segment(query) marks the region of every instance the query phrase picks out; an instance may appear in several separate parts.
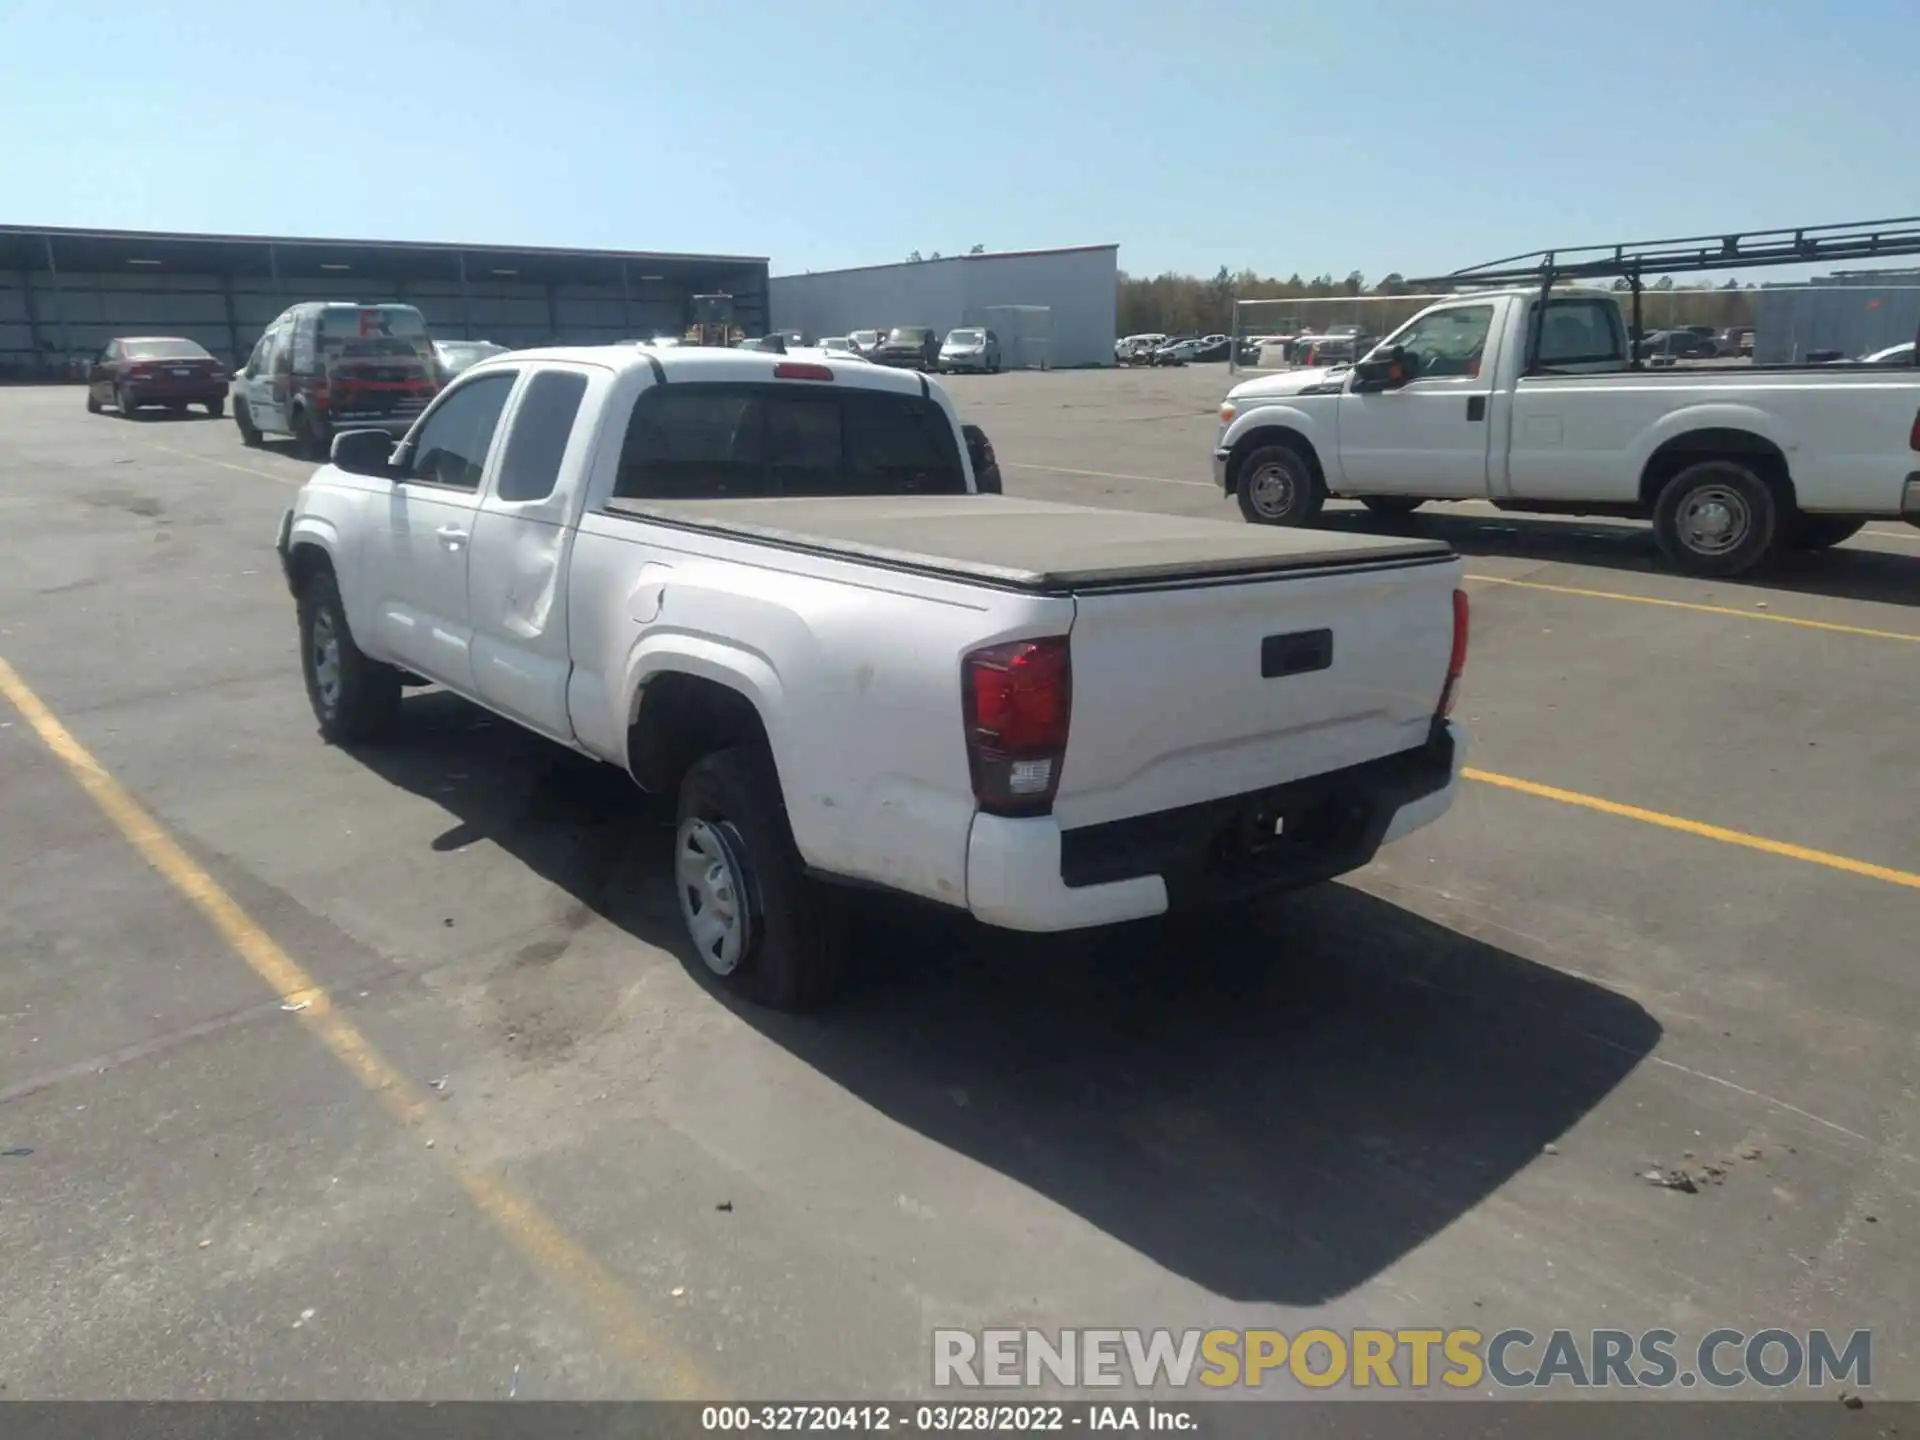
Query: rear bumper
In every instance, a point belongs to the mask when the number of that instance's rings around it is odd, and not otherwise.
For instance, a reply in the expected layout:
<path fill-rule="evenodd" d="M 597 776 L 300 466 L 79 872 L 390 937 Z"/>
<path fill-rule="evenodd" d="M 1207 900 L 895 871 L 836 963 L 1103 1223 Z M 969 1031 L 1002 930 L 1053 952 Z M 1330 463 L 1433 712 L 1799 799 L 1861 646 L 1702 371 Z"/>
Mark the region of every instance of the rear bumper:
<path fill-rule="evenodd" d="M 1230 492 L 1229 475 L 1229 464 L 1232 452 L 1230 446 L 1215 449 L 1212 458 L 1212 471 L 1215 484 L 1225 492 Z"/>
<path fill-rule="evenodd" d="M 1465 748 L 1464 734 L 1450 722 L 1436 722 L 1424 746 L 1270 790 L 1063 832 L 1054 820 L 976 816 L 969 838 L 968 906 L 983 922 L 1022 931 L 1058 931 L 1112 924 L 1206 904 L 1236 901 L 1322 882 L 1369 863 L 1380 847 L 1440 818 L 1455 799 Z M 1250 835 L 1271 836 L 1275 816 L 1286 817 L 1281 836 L 1252 847 Z"/>
<path fill-rule="evenodd" d="M 122 381 L 118 388 L 125 391 L 135 403 L 203 403 L 226 398 L 229 386 L 225 381 L 191 380 Z"/>

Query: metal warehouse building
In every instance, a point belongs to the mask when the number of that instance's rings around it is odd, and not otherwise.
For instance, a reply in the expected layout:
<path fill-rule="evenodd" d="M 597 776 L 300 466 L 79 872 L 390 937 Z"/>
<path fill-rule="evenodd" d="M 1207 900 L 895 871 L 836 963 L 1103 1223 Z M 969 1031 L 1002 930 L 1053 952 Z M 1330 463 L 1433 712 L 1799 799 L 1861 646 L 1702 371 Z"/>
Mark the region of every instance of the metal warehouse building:
<path fill-rule="evenodd" d="M 1046 250 L 978 254 L 771 278 L 772 329 L 800 331 L 807 339 L 903 325 L 931 326 L 943 333 L 959 326 L 986 326 L 1000 335 L 1006 365 L 1042 368 L 1113 364 L 1117 299 L 1117 244 Z"/>
<path fill-rule="evenodd" d="M 1763 286 L 1759 292 L 1754 357 L 1756 363 L 1795 363 L 1815 351 L 1833 351 L 1852 358 L 1914 340 L 1920 327 L 1920 269 L 1840 272 L 1803 283 Z"/>
<path fill-rule="evenodd" d="M 482 339 L 513 347 L 552 343 L 593 343 L 682 333 L 690 321 L 693 294 L 723 292 L 734 296 L 737 323 L 751 335 L 767 328 L 767 260 L 760 258 L 423 243 L 173 234 L 0 226 L 0 377 L 44 378 L 67 373 L 117 335 L 162 334 L 189 337 L 230 362 L 245 357 L 266 325 L 291 303 L 316 299 L 413 303 L 440 337 Z"/>

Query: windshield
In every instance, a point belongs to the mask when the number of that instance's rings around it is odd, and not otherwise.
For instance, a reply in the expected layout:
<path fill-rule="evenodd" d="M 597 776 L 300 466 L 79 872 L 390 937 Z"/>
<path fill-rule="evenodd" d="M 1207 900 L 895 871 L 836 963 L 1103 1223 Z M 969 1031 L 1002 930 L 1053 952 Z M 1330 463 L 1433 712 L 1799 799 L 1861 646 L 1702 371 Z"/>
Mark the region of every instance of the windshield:
<path fill-rule="evenodd" d="M 921 344 L 929 332 L 925 327 L 897 327 L 889 332 L 889 342 Z"/>
<path fill-rule="evenodd" d="M 429 333 L 423 315 L 412 306 L 384 305 L 363 307 L 331 305 L 320 312 L 319 331 L 322 347 L 329 356 L 358 357 L 424 356 L 429 344 Z"/>
<path fill-rule="evenodd" d="M 978 345 L 984 343 L 984 331 L 977 329 L 960 329 L 950 332 L 947 338 L 947 343 L 957 345 Z"/>
<path fill-rule="evenodd" d="M 872 330 L 856 330 L 848 337 L 854 344 L 871 345 L 879 339 L 879 332 Z"/>
<path fill-rule="evenodd" d="M 212 359 L 211 353 L 196 343 L 185 339 L 144 339 L 123 341 L 126 356 L 131 359 L 165 360 L 180 359 Z"/>

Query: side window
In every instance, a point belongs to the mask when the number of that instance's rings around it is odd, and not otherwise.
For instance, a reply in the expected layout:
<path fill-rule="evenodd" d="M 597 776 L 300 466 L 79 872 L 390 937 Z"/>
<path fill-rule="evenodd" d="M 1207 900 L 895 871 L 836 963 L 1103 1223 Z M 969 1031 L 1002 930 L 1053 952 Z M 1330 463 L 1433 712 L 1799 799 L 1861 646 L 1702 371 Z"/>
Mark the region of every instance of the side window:
<path fill-rule="evenodd" d="M 699 499 L 765 494 L 758 409 L 753 403 L 755 392 L 745 387 L 674 384 L 645 390 L 636 403 L 626 432 L 614 494 L 618 498 Z"/>
<path fill-rule="evenodd" d="M 1414 321 L 1394 337 L 1393 343 L 1400 345 L 1416 363 L 1416 378 L 1453 378 L 1477 376 L 1491 328 L 1494 311 L 1492 305 L 1475 305 L 1443 310 Z"/>
<path fill-rule="evenodd" d="M 300 314 L 293 322 L 290 339 L 292 350 L 291 364 L 294 371 L 301 374 L 311 374 L 317 369 L 316 334 L 319 317 L 312 310 Z"/>
<path fill-rule="evenodd" d="M 872 391 L 847 391 L 844 396 L 846 482 L 838 494 L 961 494 L 967 489 L 952 425 L 943 410 L 931 401 Z"/>
<path fill-rule="evenodd" d="M 406 474 L 410 480 L 468 490 L 478 489 L 501 411 L 517 377 L 515 371 L 483 376 L 449 391 L 424 420 L 410 455 Z"/>
<path fill-rule="evenodd" d="M 111 364 L 116 359 L 117 342 L 109 342 L 100 353 L 95 363 L 103 365 Z"/>
<path fill-rule="evenodd" d="M 544 500 L 552 494 L 572 429 L 587 388 L 587 377 L 574 371 L 549 370 L 536 373 L 519 405 L 502 460 L 495 492 L 501 500 L 523 502 Z"/>
<path fill-rule="evenodd" d="M 268 334 L 263 334 L 257 341 L 243 365 L 243 369 L 250 375 L 258 374 L 265 370 L 270 347 Z"/>
<path fill-rule="evenodd" d="M 1550 301 L 1542 327 L 1537 362 L 1543 366 L 1624 362 L 1625 348 L 1617 310 L 1602 300 Z M 1529 310 L 1530 322 L 1537 305 Z"/>
<path fill-rule="evenodd" d="M 290 322 L 283 320 L 276 323 L 266 338 L 267 350 L 266 360 L 274 374 L 291 373 L 289 341 L 291 329 Z"/>

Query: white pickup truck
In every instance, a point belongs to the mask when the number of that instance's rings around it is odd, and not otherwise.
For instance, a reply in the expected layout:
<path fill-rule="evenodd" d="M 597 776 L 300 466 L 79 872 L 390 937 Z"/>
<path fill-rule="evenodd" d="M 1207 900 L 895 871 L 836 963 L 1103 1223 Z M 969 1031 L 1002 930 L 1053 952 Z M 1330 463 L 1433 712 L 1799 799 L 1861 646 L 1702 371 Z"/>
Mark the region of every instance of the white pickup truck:
<path fill-rule="evenodd" d="M 1382 843 L 1437 818 L 1452 801 L 1464 745 L 1448 717 L 1465 655 L 1467 616 L 1458 557 L 1434 541 L 1260 530 L 1215 521 L 1050 504 L 979 492 L 988 448 L 935 382 L 909 371 L 737 351 L 627 347 L 522 351 L 480 362 L 454 380 L 399 444 L 375 432 L 342 433 L 283 519 L 277 546 L 297 606 L 305 684 L 324 739 L 369 742 L 396 712 L 404 685 L 435 682 L 547 738 L 625 770 L 643 789 L 679 798 L 673 873 L 691 946 L 711 971 L 761 1002 L 793 1007 L 826 998 L 841 973 L 835 933 L 848 884 L 905 892 L 1016 930 L 1055 931 L 1151 916 L 1182 904 L 1306 884 L 1364 865 Z"/>
<path fill-rule="evenodd" d="M 1465 294 L 1426 308 L 1352 366 L 1296 370 L 1234 386 L 1223 404 L 1213 463 L 1216 480 L 1254 523 L 1297 525 L 1311 522 L 1329 495 L 1357 498 L 1381 513 L 1402 514 L 1429 500 L 1487 500 L 1506 510 L 1651 517 L 1657 542 L 1673 564 L 1691 573 L 1723 577 L 1745 572 L 1781 546 L 1810 549 L 1835 545 L 1876 517 L 1920 523 L 1920 370 L 1830 366 L 1648 370 L 1631 368 L 1621 308 L 1607 291 L 1554 290 L 1542 317 L 1538 288 Z"/>

